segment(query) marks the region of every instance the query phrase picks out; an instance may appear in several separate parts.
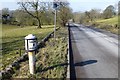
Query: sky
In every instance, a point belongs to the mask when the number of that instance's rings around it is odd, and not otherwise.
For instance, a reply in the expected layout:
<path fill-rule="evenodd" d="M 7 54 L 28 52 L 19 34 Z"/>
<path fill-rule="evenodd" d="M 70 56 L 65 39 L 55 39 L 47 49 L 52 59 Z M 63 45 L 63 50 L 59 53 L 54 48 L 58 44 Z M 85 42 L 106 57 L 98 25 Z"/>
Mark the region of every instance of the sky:
<path fill-rule="evenodd" d="M 72 7 L 73 12 L 75 12 L 82 11 L 80 12 L 88 11 L 92 9 L 99 9 L 104 10 L 107 6 L 112 5 L 113 5 L 117 4 L 119 0 L 90 0 L 92 1 L 88 0 L 67 0 L 70 4 L 71 9 Z M 4 0 L 0 0 L 0 10 L 3 8 L 10 8 L 8 9 L 13 10 L 18 9 L 19 5 L 18 7 L 17 2 L 18 1 L 20 0 L 8 0 L 10 1 Z M 46 0 L 49 1 L 53 1 L 51 0 Z M 46 1 L 44 0 L 43 0 L 41 1 Z"/>

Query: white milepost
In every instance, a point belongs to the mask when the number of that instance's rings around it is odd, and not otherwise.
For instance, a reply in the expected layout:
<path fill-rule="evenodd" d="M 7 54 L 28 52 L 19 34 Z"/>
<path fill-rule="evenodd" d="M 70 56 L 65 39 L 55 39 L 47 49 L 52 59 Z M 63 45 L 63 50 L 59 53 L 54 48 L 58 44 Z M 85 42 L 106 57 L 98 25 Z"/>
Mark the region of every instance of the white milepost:
<path fill-rule="evenodd" d="M 35 53 L 37 49 L 37 39 L 33 34 L 29 34 L 29 35 L 25 37 L 25 49 L 28 53 L 29 61 L 29 66 L 30 74 L 34 74 L 35 72 Z"/>

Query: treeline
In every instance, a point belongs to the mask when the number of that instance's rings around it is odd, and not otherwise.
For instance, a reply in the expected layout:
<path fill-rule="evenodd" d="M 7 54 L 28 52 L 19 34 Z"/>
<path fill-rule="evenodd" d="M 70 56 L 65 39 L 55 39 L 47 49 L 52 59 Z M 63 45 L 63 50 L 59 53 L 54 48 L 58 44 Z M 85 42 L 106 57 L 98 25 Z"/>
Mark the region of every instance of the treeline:
<path fill-rule="evenodd" d="M 80 12 L 76 12 L 72 15 L 74 15 L 74 21 L 78 23 L 82 23 L 80 24 L 86 23 L 93 22 L 98 19 L 108 19 L 118 15 L 119 14 L 120 16 L 120 10 L 116 10 L 118 9 L 117 8 L 119 9 L 120 5 L 120 1 L 119 0 L 118 5 L 112 6 L 114 5 L 108 5 L 110 6 L 106 7 L 106 9 L 102 11 L 99 9 L 91 9 L 90 11 Z"/>
<path fill-rule="evenodd" d="M 89 11 L 81 12 L 77 12 L 73 13 L 74 17 L 73 20 L 74 22 L 89 26 L 94 27 L 95 27 L 109 31 L 113 33 L 118 34 L 120 35 L 119 28 L 120 30 L 120 0 L 117 5 L 116 3 L 114 6 L 112 5 L 107 6 L 102 12 L 100 9 L 92 9 Z"/>
<path fill-rule="evenodd" d="M 9 8 L 5 8 L 3 9 L 2 10 L 2 23 L 4 24 L 8 24 L 22 26 L 27 26 L 28 25 L 33 26 L 33 25 L 37 26 L 38 24 L 36 19 L 35 19 L 27 13 L 26 12 L 26 11 L 19 9 L 13 11 L 8 9 Z M 54 18 L 53 20 L 54 14 L 51 12 L 53 11 L 42 11 L 40 12 L 42 17 L 41 18 L 42 21 L 41 22 L 42 25 L 49 24 L 53 24 L 54 20 Z M 31 11 L 31 13 L 35 13 L 33 12 Z"/>
<path fill-rule="evenodd" d="M 35 1 L 37 2 L 18 2 L 17 4 L 20 6 L 19 9 L 15 10 L 9 10 L 9 8 L 3 8 L 2 11 L 2 24 L 6 24 L 15 25 L 21 26 L 21 27 L 29 25 L 32 26 L 34 25 L 39 27 L 37 28 L 41 28 L 41 25 L 49 25 L 54 24 L 54 14 L 55 10 L 53 8 L 53 3 L 49 2 L 51 3 L 47 2 L 40 2 L 40 0 Z M 57 24 L 59 24 L 63 26 L 65 26 L 66 22 L 73 17 L 72 14 L 72 10 L 69 6 L 69 3 L 67 2 L 58 2 L 60 3 L 56 3 L 58 4 L 57 13 Z"/>
<path fill-rule="evenodd" d="M 9 8 L 6 8 L 2 9 L 2 24 L 7 24 L 20 26 L 33 25 L 37 25 L 36 20 L 34 19 L 23 10 L 17 9 L 19 10 L 14 10 L 14 11 L 7 9 Z"/>

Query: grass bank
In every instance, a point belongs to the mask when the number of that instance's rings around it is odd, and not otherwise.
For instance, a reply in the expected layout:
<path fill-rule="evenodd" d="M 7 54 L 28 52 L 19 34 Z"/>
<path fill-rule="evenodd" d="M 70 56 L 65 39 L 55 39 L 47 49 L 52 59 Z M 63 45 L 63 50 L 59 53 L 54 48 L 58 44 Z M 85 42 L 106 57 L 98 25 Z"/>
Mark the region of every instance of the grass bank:
<path fill-rule="evenodd" d="M 21 68 L 15 72 L 15 75 L 14 73 L 13 78 L 66 78 L 67 66 L 67 43 L 68 37 L 67 39 L 68 33 L 68 32 L 67 28 L 60 28 L 56 33 L 56 40 L 53 39 L 55 38 L 51 38 L 46 42 L 44 47 L 40 49 L 38 54 L 36 54 L 36 60 L 37 58 L 36 65 L 36 74 L 32 76 L 32 75 L 29 74 L 29 70 L 28 61 L 24 62 L 20 64 Z"/>
<path fill-rule="evenodd" d="M 38 39 L 38 41 L 40 41 L 48 34 L 53 31 L 53 25 L 50 25 L 42 26 L 42 28 L 40 29 L 35 28 L 35 26 L 26 26 L 22 28 L 18 27 L 20 26 L 6 25 L 2 25 L 2 50 L 3 48 L 2 53 L 2 65 L 0 67 L 1 70 L 5 69 L 7 65 L 8 65 L 13 62 L 13 61 L 19 57 L 20 57 L 19 52 L 20 52 L 19 49 L 22 49 L 21 52 L 22 53 L 26 52 L 24 50 L 24 37 L 28 35 L 29 34 L 34 34 Z"/>
<path fill-rule="evenodd" d="M 92 22 L 92 26 L 94 26 L 98 28 L 106 30 L 116 34 L 120 34 L 118 31 L 120 26 L 117 24 L 119 23 L 118 20 L 118 16 L 108 19 L 103 19 L 97 20 L 94 22 Z"/>

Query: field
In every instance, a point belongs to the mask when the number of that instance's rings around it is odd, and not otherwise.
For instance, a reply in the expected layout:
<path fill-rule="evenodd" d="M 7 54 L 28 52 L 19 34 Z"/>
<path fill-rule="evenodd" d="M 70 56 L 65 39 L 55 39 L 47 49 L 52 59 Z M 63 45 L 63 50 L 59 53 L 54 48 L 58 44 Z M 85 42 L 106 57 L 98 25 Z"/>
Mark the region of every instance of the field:
<path fill-rule="evenodd" d="M 118 16 L 115 17 L 107 19 L 103 19 L 97 20 L 96 21 L 92 23 L 92 25 L 98 28 L 100 28 L 111 32 L 116 34 L 120 34 L 118 30 L 119 30 L 119 27 L 118 22 L 119 24 L 118 19 L 119 21 Z"/>
<path fill-rule="evenodd" d="M 21 48 L 21 53 L 24 53 L 25 52 L 24 47 L 24 37 L 28 35 L 29 34 L 34 34 L 38 39 L 38 41 L 40 41 L 48 34 L 53 31 L 53 25 L 48 25 L 44 26 L 43 25 L 41 29 L 38 29 L 34 26 L 26 26 L 22 28 L 18 26 L 6 25 L 2 25 L 2 63 L 3 63 L 1 67 L 0 65 L 0 69 L 3 70 L 11 63 L 16 59 L 19 57 L 20 57 L 20 50 Z"/>

